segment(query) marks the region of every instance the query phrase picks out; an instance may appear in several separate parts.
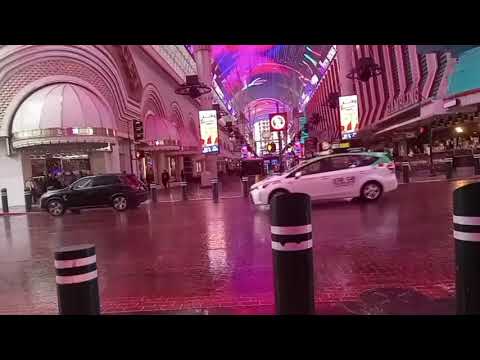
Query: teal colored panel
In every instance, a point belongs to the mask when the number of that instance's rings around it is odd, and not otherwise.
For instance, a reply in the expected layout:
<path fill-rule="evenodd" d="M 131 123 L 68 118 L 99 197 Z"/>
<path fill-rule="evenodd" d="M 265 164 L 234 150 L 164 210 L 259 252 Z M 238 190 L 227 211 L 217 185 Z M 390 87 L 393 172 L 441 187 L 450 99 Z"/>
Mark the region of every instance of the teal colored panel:
<path fill-rule="evenodd" d="M 454 73 L 449 77 L 448 94 L 450 95 L 463 92 L 474 89 L 480 88 L 480 46 L 465 52 L 460 56 L 456 65 Z"/>

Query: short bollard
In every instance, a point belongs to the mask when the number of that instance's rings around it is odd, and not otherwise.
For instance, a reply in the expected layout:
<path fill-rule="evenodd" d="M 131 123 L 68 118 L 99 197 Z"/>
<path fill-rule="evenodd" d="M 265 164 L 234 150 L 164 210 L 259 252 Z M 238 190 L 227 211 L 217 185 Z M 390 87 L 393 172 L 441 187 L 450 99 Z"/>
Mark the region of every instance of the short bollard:
<path fill-rule="evenodd" d="M 480 154 L 474 154 L 474 174 L 476 175 L 480 175 Z"/>
<path fill-rule="evenodd" d="M 456 277 L 456 301 L 458 314 L 480 314 L 480 209 L 480 204 L 478 200 L 480 197 L 480 183 L 472 183 L 456 189 L 453 194 L 453 221 L 455 245 Z"/>
<path fill-rule="evenodd" d="M 55 262 L 58 306 L 60 315 L 96 315 L 100 314 L 100 306 L 95 246 L 93 245 L 77 245 L 59 248 L 55 253 Z"/>
<path fill-rule="evenodd" d="M 7 190 L 6 188 L 2 188 L 1 191 L 2 209 L 2 210 L 4 213 L 8 213 L 9 212 L 8 199 Z"/>
<path fill-rule="evenodd" d="M 150 187 L 151 187 L 151 196 L 152 202 L 157 202 L 157 186 L 156 184 L 152 184 Z"/>
<path fill-rule="evenodd" d="M 242 183 L 243 197 L 248 197 L 248 177 L 242 177 Z"/>
<path fill-rule="evenodd" d="M 271 227 L 275 296 L 276 313 L 280 315 L 295 314 L 314 314 L 314 286 L 313 263 L 313 249 L 311 215 L 311 200 L 307 194 L 293 193 L 276 196 L 272 199 L 271 208 Z"/>
<path fill-rule="evenodd" d="M 211 180 L 212 188 L 212 198 L 214 203 L 218 203 L 219 194 L 218 187 L 218 180 L 219 179 L 215 178 Z"/>
<path fill-rule="evenodd" d="M 184 201 L 188 199 L 187 194 L 187 182 L 183 181 L 181 182 L 182 194 L 182 200 Z"/>
<path fill-rule="evenodd" d="M 405 183 L 409 183 L 409 163 L 407 162 L 402 162 L 402 166 L 403 182 Z"/>
<path fill-rule="evenodd" d="M 453 158 L 447 158 L 447 165 L 446 178 L 448 179 L 452 179 L 453 175 Z"/>
<path fill-rule="evenodd" d="M 25 190 L 24 192 L 25 206 L 26 212 L 30 212 L 32 208 L 32 194 L 30 190 Z"/>

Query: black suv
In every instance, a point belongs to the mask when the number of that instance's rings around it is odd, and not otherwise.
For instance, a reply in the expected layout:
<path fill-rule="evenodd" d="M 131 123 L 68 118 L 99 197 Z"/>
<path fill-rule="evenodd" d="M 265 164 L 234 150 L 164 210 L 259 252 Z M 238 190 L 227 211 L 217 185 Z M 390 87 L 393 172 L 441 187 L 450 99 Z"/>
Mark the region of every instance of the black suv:
<path fill-rule="evenodd" d="M 90 176 L 84 177 L 76 181 L 69 186 L 60 190 L 51 190 L 42 195 L 40 202 L 41 209 L 46 209 L 52 216 L 59 216 L 63 215 L 66 209 L 90 208 L 97 207 L 111 206 L 118 211 L 123 211 L 129 208 L 133 208 L 138 207 L 140 203 L 146 201 L 148 192 L 146 187 L 135 175 L 117 174 L 105 174 L 107 175 Z"/>

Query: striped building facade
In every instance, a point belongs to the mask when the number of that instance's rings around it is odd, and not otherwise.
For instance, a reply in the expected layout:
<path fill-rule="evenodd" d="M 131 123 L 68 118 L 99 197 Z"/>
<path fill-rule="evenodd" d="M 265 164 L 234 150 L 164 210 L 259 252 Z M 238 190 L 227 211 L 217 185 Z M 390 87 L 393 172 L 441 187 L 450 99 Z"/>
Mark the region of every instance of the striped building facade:
<path fill-rule="evenodd" d="M 376 130 L 394 122 L 409 110 L 419 108 L 424 104 L 434 99 L 446 97 L 447 93 L 449 71 L 455 62 L 449 53 L 441 53 L 419 54 L 415 45 L 355 45 L 353 49 L 353 63 L 356 67 L 361 57 L 371 57 L 382 68 L 382 74 L 372 78 L 368 82 L 354 81 L 354 87 L 359 103 L 359 130 Z M 330 66 L 311 100 L 305 109 L 310 122 L 317 113 L 320 117 L 320 121 L 316 124 L 311 124 L 314 128 L 313 134 L 318 136 L 320 140 L 332 141 L 341 138 L 340 129 L 339 108 L 328 108 L 328 98 L 330 94 L 340 92 L 339 81 L 338 64 L 335 58 Z"/>

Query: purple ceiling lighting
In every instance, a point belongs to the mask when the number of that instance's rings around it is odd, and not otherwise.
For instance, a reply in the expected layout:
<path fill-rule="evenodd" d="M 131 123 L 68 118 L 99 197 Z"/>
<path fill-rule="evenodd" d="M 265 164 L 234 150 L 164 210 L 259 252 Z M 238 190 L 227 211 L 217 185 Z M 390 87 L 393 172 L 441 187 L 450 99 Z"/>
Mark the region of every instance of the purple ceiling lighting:
<path fill-rule="evenodd" d="M 302 106 L 305 100 L 310 97 L 325 72 L 324 61 L 332 45 L 212 45 L 213 65 L 212 67 L 216 82 L 224 95 L 227 103 L 231 104 L 236 110 L 245 112 L 252 109 L 252 105 L 263 107 L 270 103 L 261 99 L 270 99 L 280 102 L 281 106 L 290 108 Z"/>

